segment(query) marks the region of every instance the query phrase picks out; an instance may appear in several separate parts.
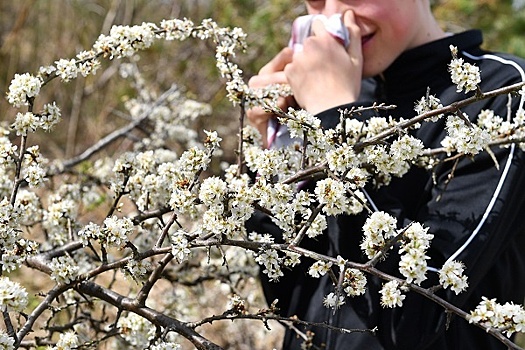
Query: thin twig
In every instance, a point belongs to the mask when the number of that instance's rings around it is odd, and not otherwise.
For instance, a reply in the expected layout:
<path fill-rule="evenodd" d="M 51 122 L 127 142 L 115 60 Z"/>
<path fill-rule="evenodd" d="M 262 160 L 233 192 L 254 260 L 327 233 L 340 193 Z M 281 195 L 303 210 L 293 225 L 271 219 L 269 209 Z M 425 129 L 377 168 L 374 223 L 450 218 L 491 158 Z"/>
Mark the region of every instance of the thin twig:
<path fill-rule="evenodd" d="M 87 149 L 79 155 L 63 162 L 62 164 L 62 168 L 66 169 L 74 166 L 88 159 L 93 155 L 100 151 L 108 145 L 118 139 L 123 137 L 137 127 L 150 116 L 154 109 L 162 105 L 178 88 L 174 85 L 162 94 L 148 109 L 143 112 L 129 124 L 111 133 L 97 142 L 97 143 Z"/>

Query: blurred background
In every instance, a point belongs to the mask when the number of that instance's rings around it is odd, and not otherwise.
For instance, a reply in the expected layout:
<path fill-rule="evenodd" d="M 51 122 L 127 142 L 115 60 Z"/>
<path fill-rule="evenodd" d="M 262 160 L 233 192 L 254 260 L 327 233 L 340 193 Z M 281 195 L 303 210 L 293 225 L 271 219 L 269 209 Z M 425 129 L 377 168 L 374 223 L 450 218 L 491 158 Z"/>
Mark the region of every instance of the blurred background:
<path fill-rule="evenodd" d="M 146 22 L 158 23 L 163 19 L 186 17 L 198 23 L 204 18 L 212 18 L 221 26 L 241 27 L 248 35 L 248 50 L 236 58 L 247 80 L 287 43 L 292 19 L 304 13 L 303 1 L 279 0 L 20 0 L 16 1 L 0 1 L 0 118 L 0 122 L 10 124 L 17 111 L 8 104 L 5 98 L 10 82 L 15 73 L 37 73 L 39 67 L 49 65 L 61 58 L 73 58 L 80 50 L 89 49 L 101 33 L 108 34 L 112 25 L 131 25 Z M 126 121 L 123 104 L 136 93 L 118 73 L 119 61 L 102 61 L 102 67 L 96 75 L 85 78 L 81 77 L 64 85 L 57 78 L 42 90 L 41 104 L 55 100 L 61 108 L 63 120 L 51 134 L 37 133 L 31 140 L 31 144 L 40 144 L 46 157 L 62 159 L 72 157 Z M 150 49 L 139 54 L 140 59 L 137 63 L 146 81 L 152 88 L 162 92 L 176 82 L 190 98 L 211 104 L 213 108 L 212 116 L 196 121 L 195 130 L 217 130 L 223 139 L 224 161 L 234 162 L 239 111 L 225 98 L 224 82 L 215 68 L 214 49 L 210 43 L 194 40 L 188 40 L 182 43 L 159 41 Z M 491 50 L 504 51 L 525 57 L 525 0 L 442 0 L 433 2 L 434 12 L 444 28 L 454 33 L 471 28 L 483 29 L 486 47 Z M 519 342 L 525 347 L 523 336 Z"/>

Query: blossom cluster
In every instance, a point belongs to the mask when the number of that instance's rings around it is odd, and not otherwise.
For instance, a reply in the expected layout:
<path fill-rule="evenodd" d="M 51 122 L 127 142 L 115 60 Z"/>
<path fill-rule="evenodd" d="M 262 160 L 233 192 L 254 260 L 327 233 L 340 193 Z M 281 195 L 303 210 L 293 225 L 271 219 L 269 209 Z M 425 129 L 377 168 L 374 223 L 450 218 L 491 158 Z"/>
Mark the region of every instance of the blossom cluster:
<path fill-rule="evenodd" d="M 131 219 L 127 217 L 119 218 L 117 216 L 113 216 L 105 219 L 103 228 L 101 229 L 101 233 L 105 238 L 105 242 L 108 246 L 112 246 L 120 248 L 124 248 L 129 240 L 129 238 L 135 228 Z"/>
<path fill-rule="evenodd" d="M 469 313 L 468 320 L 471 323 L 477 323 L 489 328 L 497 329 L 503 331 L 509 336 L 517 332 L 525 332 L 525 310 L 522 305 L 520 305 L 508 302 L 504 304 L 497 303 L 496 299 L 489 299 L 483 296 L 483 299 L 477 307 Z"/>
<path fill-rule="evenodd" d="M 319 278 L 320 276 L 324 276 L 330 269 L 333 263 L 321 261 L 316 261 L 309 269 L 308 274 L 309 272 L 309 275 L 315 278 Z"/>
<path fill-rule="evenodd" d="M 418 115 L 433 111 L 444 107 L 441 102 L 436 96 L 430 94 L 423 97 L 415 103 L 414 110 Z M 429 119 L 430 121 L 435 122 L 441 118 L 444 114 L 439 114 Z"/>
<path fill-rule="evenodd" d="M 38 244 L 35 242 L 24 238 L 19 228 L 22 225 L 28 224 L 29 218 L 34 219 L 38 219 L 38 210 L 34 201 L 35 195 L 29 196 L 25 195 L 32 192 L 26 191 L 21 191 L 21 195 L 13 207 L 5 196 L 0 203 L 0 264 L 2 271 L 9 272 L 13 271 L 20 267 L 26 258 L 32 256 L 37 252 Z M 26 215 L 36 214 L 31 218 Z M 23 201 L 26 197 L 27 202 Z"/>
<path fill-rule="evenodd" d="M 28 103 L 27 99 L 31 99 L 38 95 L 42 86 L 42 80 L 38 77 L 33 76 L 27 72 L 23 74 L 16 74 L 11 82 L 7 96 L 8 102 L 17 108 L 23 105 L 27 105 Z"/>
<path fill-rule="evenodd" d="M 4 312 L 6 311 L 9 312 L 13 311 L 22 312 L 28 303 L 28 294 L 25 288 L 18 283 L 11 280 L 7 277 L 0 277 L 0 310 Z"/>
<path fill-rule="evenodd" d="M 371 214 L 367 219 L 363 227 L 363 239 L 360 245 L 361 248 L 370 259 L 382 251 L 386 245 L 387 240 L 393 238 L 397 235 L 396 228 L 397 230 L 397 220 L 392 216 L 387 213 L 380 211 Z"/>
<path fill-rule="evenodd" d="M 357 269 L 350 269 L 345 269 L 345 273 L 342 286 L 345 293 L 350 297 L 361 295 L 365 294 L 367 281 L 366 277 L 363 272 Z"/>
<path fill-rule="evenodd" d="M 345 301 L 345 297 L 342 295 L 332 292 L 330 293 L 324 297 L 323 301 L 323 305 L 328 308 L 337 309 L 344 305 Z"/>
<path fill-rule="evenodd" d="M 450 49 L 453 55 L 453 59 L 449 65 L 449 71 L 451 75 L 452 82 L 457 85 L 457 92 L 465 91 L 465 93 L 476 90 L 481 80 L 480 72 L 479 67 L 464 61 L 464 58 L 457 58 L 457 48 L 451 46 Z"/>
<path fill-rule="evenodd" d="M 403 305 L 403 301 L 407 297 L 402 293 L 407 291 L 406 287 L 396 280 L 391 280 L 390 282 L 384 283 L 381 290 L 380 289 L 381 298 L 380 302 L 383 307 L 390 307 L 388 308 L 400 307 Z"/>
<path fill-rule="evenodd" d="M 446 124 L 446 128 L 448 136 L 442 140 L 442 144 L 449 153 L 453 150 L 455 150 L 460 153 L 471 155 L 477 154 L 487 146 L 490 140 L 490 136 L 487 130 L 481 128 L 477 125 L 473 124 L 467 125 L 464 118 L 452 115 L 447 118 Z"/>
<path fill-rule="evenodd" d="M 261 249 L 255 256 L 255 261 L 259 264 L 264 266 L 263 273 L 266 274 L 271 281 L 278 281 L 280 277 L 284 275 L 281 268 L 283 258 L 279 257 L 278 251 L 274 249 Z"/>
<path fill-rule="evenodd" d="M 52 279 L 59 284 L 68 284 L 76 279 L 79 271 L 79 267 L 76 263 L 72 257 L 66 255 L 54 258 L 53 258 L 49 266 L 51 270 L 51 279 Z"/>
<path fill-rule="evenodd" d="M 151 23 L 144 23 L 132 26 L 114 25 L 108 35 L 101 34 L 97 39 L 91 49 L 79 52 L 75 58 L 69 59 L 62 58 L 56 61 L 54 65 L 40 67 L 38 76 L 34 76 L 28 73 L 16 74 L 9 87 L 8 98 L 9 103 L 16 107 L 26 105 L 39 94 L 41 88 L 49 78 L 58 77 L 64 82 L 69 82 L 80 74 L 85 77 L 92 74 L 96 74 L 101 65 L 99 59 L 100 55 L 110 59 L 128 57 L 133 56 L 137 51 L 149 48 L 156 39 L 175 40 L 184 40 L 191 36 L 204 40 L 210 38 L 216 42 L 216 51 L 217 67 L 222 75 L 229 78 L 227 87 L 231 101 L 240 101 L 240 96 L 248 89 L 242 78 L 242 72 L 237 65 L 231 62 L 231 58 L 235 56 L 236 51 L 245 49 L 246 34 L 239 28 L 222 28 L 210 19 L 204 19 L 199 27 L 187 19 L 182 20 L 173 19 L 171 20 L 164 20 L 158 25 Z"/>
<path fill-rule="evenodd" d="M 374 165 L 379 173 L 383 173 L 387 177 L 393 176 L 401 177 L 408 171 L 415 160 L 423 153 L 424 147 L 422 141 L 410 135 L 404 135 L 392 142 L 392 143 L 389 147 L 385 145 L 377 145 L 365 148 L 365 153 L 367 162 Z"/>
<path fill-rule="evenodd" d="M 343 182 L 329 178 L 318 181 L 316 184 L 315 193 L 320 204 L 324 204 L 323 210 L 327 215 L 350 214 L 359 214 L 363 209 L 362 203 L 366 202 L 364 194 L 360 191 L 356 191 L 353 196 L 349 196 L 347 186 Z"/>
<path fill-rule="evenodd" d="M 349 268 L 346 267 L 347 260 L 337 255 L 337 265 L 342 275 L 341 285 L 336 288 L 338 288 L 337 292 L 332 292 L 325 296 L 323 302 L 324 306 L 328 308 L 337 309 L 341 307 L 345 302 L 345 295 L 341 294 L 341 289 L 349 297 L 354 297 L 365 293 L 367 280 L 363 272 L 357 269 Z M 331 270 L 333 263 L 319 260 L 310 266 L 308 273 L 311 276 L 315 278 L 319 278 L 326 275 Z"/>
<path fill-rule="evenodd" d="M 34 132 L 39 128 L 49 132 L 60 120 L 61 114 L 59 107 L 57 107 L 55 102 L 44 105 L 43 110 L 40 114 L 35 114 L 31 112 L 18 112 L 11 127 L 15 130 L 17 135 L 22 135 L 27 136 L 27 133 Z"/>
<path fill-rule="evenodd" d="M 72 350 L 77 349 L 77 348 L 79 344 L 79 340 L 78 335 L 71 331 L 67 332 L 65 332 L 60 334 L 57 342 L 55 346 L 50 346 L 46 349 L 48 350 Z"/>
<path fill-rule="evenodd" d="M 171 250 L 172 254 L 179 263 L 186 261 L 191 253 L 190 246 L 186 233 L 182 229 L 170 234 L 170 240 L 172 249 Z"/>
<path fill-rule="evenodd" d="M 419 223 L 415 222 L 408 225 L 408 227 L 402 230 L 403 234 L 399 250 L 401 254 L 401 258 L 399 264 L 399 269 L 402 275 L 405 276 L 408 283 L 414 283 L 418 285 L 426 279 L 427 265 L 426 261 L 430 258 L 426 254 L 427 250 L 430 246 L 433 235 L 428 233 L 428 227 L 424 227 Z"/>
<path fill-rule="evenodd" d="M 14 350 L 14 339 L 7 334 L 4 330 L 0 330 L 0 348 L 7 350 Z"/>
<path fill-rule="evenodd" d="M 142 317 L 134 313 L 130 313 L 127 315 L 119 318 L 117 324 L 121 336 L 130 344 L 135 347 L 139 348 L 146 348 L 155 335 L 155 329 L 149 321 Z"/>
<path fill-rule="evenodd" d="M 230 238 L 237 237 L 244 233 L 244 222 L 249 219 L 254 211 L 252 204 L 254 199 L 249 184 L 249 177 L 245 176 L 242 177 L 232 178 L 228 181 L 224 181 L 216 177 L 211 177 L 204 180 L 201 185 L 199 193 L 199 199 L 207 208 L 202 217 L 203 221 L 202 228 L 204 232 L 212 233 L 218 236 L 223 235 Z"/>
<path fill-rule="evenodd" d="M 464 274 L 464 267 L 463 263 L 454 260 L 450 260 L 445 263 L 442 267 L 439 272 L 439 281 L 441 285 L 445 288 L 449 287 L 457 294 L 463 291 L 468 287 L 467 278 Z"/>

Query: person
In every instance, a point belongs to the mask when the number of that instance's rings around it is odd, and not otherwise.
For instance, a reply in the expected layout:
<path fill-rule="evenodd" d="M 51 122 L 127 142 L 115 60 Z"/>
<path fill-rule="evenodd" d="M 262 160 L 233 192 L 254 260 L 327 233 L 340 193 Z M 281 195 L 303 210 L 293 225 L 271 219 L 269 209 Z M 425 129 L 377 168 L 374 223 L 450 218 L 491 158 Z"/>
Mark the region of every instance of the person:
<path fill-rule="evenodd" d="M 328 33 L 320 21 L 313 21 L 313 35 L 304 40 L 303 51 L 295 52 L 285 47 L 249 81 L 250 86 L 259 87 L 279 83 L 290 85 L 294 96 L 279 99 L 280 107 L 298 106 L 319 117 L 323 128 L 334 128 L 339 121 L 341 109 L 381 102 L 398 107 L 393 110 L 372 112 L 363 119 L 374 115 L 408 119 L 416 115 L 414 104 L 429 92 L 446 106 L 465 97 L 451 81 L 448 65 L 452 58 L 449 46 L 457 47 L 459 57 L 479 67 L 481 72 L 481 90 L 486 91 L 525 81 L 525 61 L 507 54 L 487 52 L 481 49 L 482 35 L 477 29 L 454 34 L 444 32 L 434 17 L 428 0 L 310 0 L 305 3 L 309 14 L 342 15 L 350 37 L 349 45 L 345 48 Z M 446 162 L 431 171 L 414 167 L 402 178 L 393 178 L 389 185 L 377 189 L 367 185 L 366 190 L 374 207 L 395 216 L 402 227 L 412 221 L 422 223 L 434 237 L 430 248 L 428 265 L 437 268 L 451 258 L 465 263 L 469 287 L 459 295 L 447 290 L 437 291 L 439 296 L 466 311 L 473 310 L 484 297 L 497 299 L 498 303 L 511 302 L 522 305 L 525 295 L 525 185 L 523 152 L 516 144 L 508 147 L 492 147 L 492 155 L 486 152 L 454 162 Z M 307 275 L 312 261 L 305 258 L 299 267 L 286 271 L 277 283 L 263 279 L 264 292 L 269 303 L 277 299 L 282 315 L 349 329 L 376 329 L 374 334 L 363 332 L 341 333 L 325 327 L 296 326 L 296 331 L 314 333 L 312 348 L 331 349 L 506 349 L 504 345 L 492 336 L 461 318 L 450 315 L 440 306 L 414 292 L 407 293 L 403 306 L 391 309 L 381 307 L 379 291 L 383 282 L 369 275 L 366 294 L 348 299 L 336 312 L 323 306 L 323 298 L 335 289 L 328 276 L 316 280 Z M 365 215 L 342 215 L 329 219 L 327 231 L 314 239 L 305 239 L 300 245 L 321 253 L 361 262 L 366 261 L 359 247 Z M 481 111 L 490 110 L 505 119 L 514 117 L 519 107 L 523 107 L 524 98 L 504 95 L 480 101 L 461 109 L 475 123 Z M 428 147 L 437 149 L 446 135 L 444 117 L 437 122 L 425 122 L 412 133 Z M 283 237 L 267 215 L 257 212 L 247 224 L 248 230 L 273 234 L 278 242 Z M 258 108 L 248 111 L 249 121 L 266 137 L 268 120 L 275 117 Z M 283 349 L 301 349 L 305 346 L 295 330 L 287 329 Z M 438 284 L 437 274 L 429 270 L 425 287 Z M 379 268 L 395 275 L 397 264 L 388 265 L 389 257 Z"/>

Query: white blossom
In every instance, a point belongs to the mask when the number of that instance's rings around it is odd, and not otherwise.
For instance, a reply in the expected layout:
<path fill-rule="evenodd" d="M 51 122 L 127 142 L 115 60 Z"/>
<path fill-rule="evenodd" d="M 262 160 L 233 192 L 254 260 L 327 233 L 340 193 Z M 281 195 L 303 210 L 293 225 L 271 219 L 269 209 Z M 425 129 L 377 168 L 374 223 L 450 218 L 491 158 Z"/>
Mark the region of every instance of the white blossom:
<path fill-rule="evenodd" d="M 374 165 L 377 169 L 378 173 L 379 172 L 385 173 L 387 175 L 391 174 L 400 177 L 404 175 L 410 168 L 410 163 L 402 159 L 398 161 L 394 157 L 386 145 L 375 145 L 373 146 L 365 148 L 365 154 L 367 162 Z M 396 151 L 394 148 L 394 152 Z"/>
<path fill-rule="evenodd" d="M 14 350 L 14 339 L 7 334 L 4 330 L 0 330 L 0 349 L 5 350 Z"/>
<path fill-rule="evenodd" d="M 26 306 L 28 302 L 28 294 L 25 288 L 18 283 L 10 280 L 8 277 L 0 277 L 0 311 L 14 311 L 19 312 L 23 311 Z"/>
<path fill-rule="evenodd" d="M 405 288 L 401 286 L 397 280 L 393 280 L 386 283 L 384 283 L 382 289 L 380 290 L 381 298 L 381 305 L 384 307 L 393 308 L 397 306 L 401 307 L 406 296 L 402 292 Z"/>
<path fill-rule="evenodd" d="M 48 232 L 50 243 L 56 245 L 64 244 L 68 240 L 69 224 L 76 218 L 79 204 L 75 199 L 68 198 L 65 195 L 64 198 L 55 202 L 56 201 L 52 201 L 44 212 L 43 225 Z"/>
<path fill-rule="evenodd" d="M 386 118 L 380 117 L 372 117 L 367 121 L 366 126 L 367 137 L 371 137 L 376 135 L 388 128 L 390 126 Z"/>
<path fill-rule="evenodd" d="M 204 180 L 201 185 L 199 195 L 199 199 L 206 205 L 211 206 L 215 205 L 222 204 L 225 199 L 225 196 L 227 192 L 227 183 L 217 177 L 209 177 Z"/>
<path fill-rule="evenodd" d="M 100 243 L 104 242 L 105 238 L 105 237 L 102 233 L 100 226 L 94 223 L 91 222 L 87 224 L 80 230 L 79 229 L 78 235 L 81 240 L 83 245 L 85 246 L 89 245 L 91 240 L 99 241 Z"/>
<path fill-rule="evenodd" d="M 332 292 L 330 293 L 324 297 L 323 304 L 325 307 L 333 309 L 337 309 L 344 305 L 345 301 L 345 297 L 342 295 L 338 295 Z"/>
<path fill-rule="evenodd" d="M 181 348 L 180 344 L 172 342 L 164 342 L 157 344 L 150 347 L 151 350 L 180 350 Z"/>
<path fill-rule="evenodd" d="M 325 155 L 327 160 L 329 169 L 334 172 L 338 173 L 342 173 L 351 168 L 357 167 L 359 163 L 356 155 L 353 149 L 353 147 L 345 143 L 338 147 L 334 150 L 330 151 Z"/>
<path fill-rule="evenodd" d="M 31 191 L 24 190 L 20 190 L 18 193 L 15 204 L 15 206 L 20 215 L 19 218 L 21 225 L 32 225 L 42 219 L 42 210 L 39 196 L 35 193 Z"/>
<path fill-rule="evenodd" d="M 415 112 L 419 115 L 438 109 L 443 107 L 440 100 L 436 96 L 432 95 L 427 96 L 422 98 L 416 102 L 414 109 Z M 443 114 L 439 114 L 429 119 L 430 121 L 435 122 L 444 115 Z"/>
<path fill-rule="evenodd" d="M 56 67 L 52 65 L 48 65 L 50 66 L 43 66 L 39 67 L 39 71 L 38 76 L 42 79 L 44 79 L 48 77 L 54 72 L 56 71 Z"/>
<path fill-rule="evenodd" d="M 30 132 L 35 132 L 40 125 L 40 121 L 38 117 L 34 114 L 30 112 L 26 112 L 24 113 L 18 112 L 15 118 L 15 122 L 12 124 L 12 128 L 15 130 L 17 135 L 26 135 Z"/>
<path fill-rule="evenodd" d="M 51 279 L 52 279 L 59 284 L 67 284 L 71 282 L 77 278 L 80 268 L 72 257 L 67 256 L 54 257 L 49 265 L 51 269 Z"/>
<path fill-rule="evenodd" d="M 354 190 L 358 188 L 363 188 L 366 184 L 370 175 L 365 169 L 361 168 L 353 167 L 355 168 L 352 168 L 347 172 L 346 177 L 349 181 L 350 187 Z"/>
<path fill-rule="evenodd" d="M 467 154 L 473 155 L 477 154 L 487 146 L 490 140 L 490 136 L 488 132 L 476 125 L 467 126 L 462 118 L 452 115 L 447 118 L 446 127 L 448 138 L 441 143 L 449 151 L 455 149 L 457 152 Z"/>
<path fill-rule="evenodd" d="M 121 336 L 134 347 L 140 348 L 144 349 L 148 347 L 150 340 L 154 338 L 155 334 L 155 327 L 145 318 L 134 313 L 129 313 L 128 315 L 120 317 L 117 322 L 117 326 Z"/>
<path fill-rule="evenodd" d="M 24 168 L 24 178 L 27 182 L 30 188 L 36 188 L 41 187 L 46 179 L 46 171 L 41 166 L 37 164 L 34 164 Z"/>
<path fill-rule="evenodd" d="M 9 91 L 7 95 L 8 102 L 17 108 L 23 105 L 28 105 L 28 98 L 32 98 L 39 94 L 42 84 L 42 79 L 33 76 L 28 73 L 22 74 L 16 74 L 11 82 L 9 87 Z"/>
<path fill-rule="evenodd" d="M 348 296 L 351 297 L 360 295 L 365 294 L 367 281 L 364 273 L 359 270 L 355 269 L 346 269 L 343 282 L 343 289 Z"/>
<path fill-rule="evenodd" d="M 76 78 L 78 74 L 78 69 L 76 65 L 76 60 L 74 59 L 66 60 L 68 59 L 61 59 L 57 61 L 55 61 L 56 69 L 56 75 L 60 77 L 63 82 L 68 82 Z"/>
<path fill-rule="evenodd" d="M 364 237 L 360 247 L 366 254 L 370 258 L 374 257 L 384 246 L 387 239 L 395 237 L 397 233 L 396 234 L 397 219 L 387 213 L 379 211 L 381 212 L 374 212 L 365 222 L 363 229 Z"/>
<path fill-rule="evenodd" d="M 124 269 L 124 272 L 136 281 L 138 281 L 143 280 L 150 269 L 151 265 L 148 261 L 144 260 L 140 260 L 130 259 L 127 263 Z"/>
<path fill-rule="evenodd" d="M 426 260 L 430 259 L 429 258 L 422 249 L 411 248 L 406 251 L 401 257 L 399 264 L 399 270 L 402 275 L 405 276 L 408 283 L 412 283 L 419 284 L 426 279 L 427 264 Z"/>
<path fill-rule="evenodd" d="M 73 350 L 78 348 L 79 342 L 78 335 L 71 331 L 67 331 L 69 332 L 60 333 L 59 338 L 56 344 L 56 346 L 48 348 L 50 349 L 48 350 Z"/>
<path fill-rule="evenodd" d="M 130 236 L 133 230 L 133 223 L 131 219 L 126 217 L 122 218 L 118 218 L 117 216 L 112 216 L 104 220 L 104 227 L 102 228 L 102 232 L 105 236 L 106 242 L 109 246 L 115 246 L 119 248 L 124 248 L 129 240 L 129 236 Z"/>
<path fill-rule="evenodd" d="M 302 139 L 306 130 L 310 135 L 310 131 L 314 131 L 320 129 L 321 121 L 316 117 L 309 112 L 303 109 L 297 110 L 293 108 L 288 108 L 288 113 L 293 117 L 290 119 L 282 119 L 281 122 L 284 122 L 287 126 L 290 132 L 290 136 L 293 138 L 298 138 Z"/>
<path fill-rule="evenodd" d="M 330 178 L 329 178 L 318 181 L 316 184 L 315 193 L 320 204 L 325 204 L 323 211 L 324 212 L 329 215 L 337 215 L 343 213 L 345 209 L 346 203 L 346 189 L 344 183 Z"/>
<path fill-rule="evenodd" d="M 423 153 L 424 147 L 422 141 L 410 135 L 404 135 L 393 142 L 390 148 L 390 156 L 392 160 L 399 161 L 411 161 L 415 159 Z"/>
<path fill-rule="evenodd" d="M 194 26 L 194 24 L 191 20 L 187 19 L 172 19 L 168 20 L 162 20 L 159 26 L 165 31 L 163 34 L 166 40 L 184 40 L 190 36 Z"/>
<path fill-rule="evenodd" d="M 489 328 L 501 329 L 509 336 L 516 332 L 525 332 L 525 310 L 522 305 L 520 305 L 509 302 L 502 304 L 497 303 L 496 299 L 489 299 L 482 296 L 482 300 L 475 310 L 471 311 L 468 317 L 469 323 L 477 323 Z"/>
<path fill-rule="evenodd" d="M 457 92 L 465 91 L 465 93 L 476 90 L 478 85 L 481 81 L 481 77 L 479 67 L 472 64 L 466 62 L 461 58 L 457 58 L 457 48 L 451 47 L 454 58 L 449 64 L 449 70 L 451 77 L 452 81 L 457 87 Z"/>
<path fill-rule="evenodd" d="M 425 254 L 430 245 L 433 235 L 428 233 L 428 227 L 424 227 L 419 223 L 413 221 L 403 232 L 403 237 L 400 248 L 401 258 L 399 264 L 401 274 L 406 277 L 406 281 L 409 283 L 414 283 L 418 285 L 426 279 L 427 265 L 427 260 L 430 258 Z"/>
<path fill-rule="evenodd" d="M 54 101 L 52 104 L 46 104 L 44 105 L 42 113 L 40 117 L 40 127 L 45 131 L 50 131 L 61 119 L 61 112 L 59 108 Z"/>
<path fill-rule="evenodd" d="M 309 275 L 315 278 L 318 278 L 325 275 L 330 269 L 333 263 L 329 262 L 325 262 L 320 260 L 312 264 L 308 271 Z"/>
<path fill-rule="evenodd" d="M 449 287 L 457 294 L 463 291 L 468 287 L 467 278 L 464 274 L 464 265 L 460 262 L 452 260 L 445 263 L 439 272 L 439 281 L 441 285 L 445 288 Z"/>
<path fill-rule="evenodd" d="M 172 254 L 179 263 L 181 263 L 187 260 L 191 252 L 190 245 L 185 232 L 181 230 L 179 230 L 170 234 L 171 250 Z"/>
<path fill-rule="evenodd" d="M 85 77 L 91 74 L 95 75 L 97 71 L 101 65 L 100 61 L 96 57 L 96 53 L 92 50 L 87 51 L 82 51 L 77 54 L 77 63 L 76 61 L 78 73 Z"/>
<path fill-rule="evenodd" d="M 280 266 L 281 262 L 281 258 L 278 256 L 278 252 L 273 249 L 262 249 L 255 255 L 255 261 L 264 267 L 263 273 L 266 274 L 271 281 L 275 281 L 279 280 L 279 278 L 283 276 L 283 273 Z"/>

